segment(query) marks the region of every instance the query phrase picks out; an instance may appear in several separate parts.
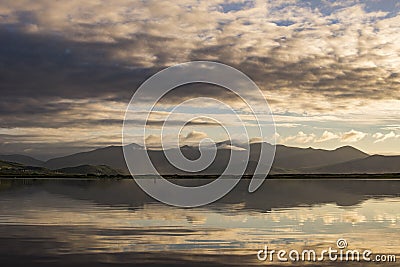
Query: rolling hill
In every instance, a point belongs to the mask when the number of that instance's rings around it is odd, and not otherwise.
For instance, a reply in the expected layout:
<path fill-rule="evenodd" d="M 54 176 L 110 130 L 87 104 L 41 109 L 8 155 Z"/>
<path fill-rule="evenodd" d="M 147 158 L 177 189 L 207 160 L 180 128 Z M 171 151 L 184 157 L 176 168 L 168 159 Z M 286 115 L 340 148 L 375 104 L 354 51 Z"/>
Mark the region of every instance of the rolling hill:
<path fill-rule="evenodd" d="M 49 175 L 57 173 L 53 171 L 42 167 L 32 166 L 27 166 L 19 163 L 0 160 L 0 175 Z"/>
<path fill-rule="evenodd" d="M 124 158 L 123 154 L 122 147 L 118 146 L 111 146 L 102 148 L 87 152 L 83 152 L 53 159 L 49 160 L 43 164 L 44 166 L 50 169 L 59 169 L 67 167 L 74 167 L 84 165 L 106 165 L 115 169 L 120 172 L 127 173 L 127 169 Z M 136 145 L 138 149 L 142 147 Z"/>
<path fill-rule="evenodd" d="M 72 167 L 68 167 L 60 169 L 57 170 L 57 172 L 65 174 L 84 175 L 99 175 L 97 176 L 106 175 L 111 176 L 115 175 L 119 175 L 119 172 L 105 165 L 94 166 L 92 165 L 79 165 L 81 166 Z"/>

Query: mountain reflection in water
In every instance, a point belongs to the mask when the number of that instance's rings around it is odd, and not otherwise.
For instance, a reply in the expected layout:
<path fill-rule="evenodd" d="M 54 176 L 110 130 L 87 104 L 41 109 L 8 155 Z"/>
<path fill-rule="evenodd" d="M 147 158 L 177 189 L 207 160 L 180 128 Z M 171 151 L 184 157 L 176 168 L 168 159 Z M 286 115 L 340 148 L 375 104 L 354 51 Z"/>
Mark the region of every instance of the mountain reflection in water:
<path fill-rule="evenodd" d="M 251 194 L 247 192 L 249 180 L 243 180 L 227 196 L 212 204 L 198 208 L 177 208 L 161 204 L 146 195 L 133 180 L 104 181 L 94 180 L 11 180 L 0 180 L 0 259 L 7 267 L 27 264 L 41 266 L 68 266 L 73 264 L 100 265 L 175 265 L 179 264 L 240 265 L 257 264 L 256 252 L 266 244 L 275 249 L 326 248 L 333 246 L 338 238 L 345 238 L 352 249 L 371 249 L 375 253 L 400 254 L 400 180 L 266 180 L 260 189 Z M 185 179 L 178 182 L 188 186 L 206 181 Z"/>

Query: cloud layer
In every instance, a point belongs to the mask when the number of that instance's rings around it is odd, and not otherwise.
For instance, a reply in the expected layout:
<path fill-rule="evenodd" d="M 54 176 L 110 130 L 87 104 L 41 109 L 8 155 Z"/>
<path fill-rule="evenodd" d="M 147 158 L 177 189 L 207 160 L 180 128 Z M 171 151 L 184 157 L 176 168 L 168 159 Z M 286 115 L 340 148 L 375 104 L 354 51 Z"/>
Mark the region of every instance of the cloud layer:
<path fill-rule="evenodd" d="M 213 60 L 234 66 L 250 76 L 263 91 L 277 117 L 279 132 L 285 142 L 321 144 L 329 142 L 359 142 L 371 138 L 371 142 L 385 144 L 396 141 L 400 129 L 376 129 L 397 125 L 399 120 L 400 70 L 400 8 L 395 1 L 271 1 L 189 1 L 139 1 L 123 0 L 113 3 L 98 0 L 78 1 L 27 0 L 15 1 L 0 0 L 0 92 L 0 129 L 2 149 L 11 142 L 10 135 L 24 141 L 37 140 L 26 136 L 33 134 L 43 137 L 41 143 L 64 136 L 65 140 L 83 139 L 75 144 L 88 142 L 94 146 L 104 143 L 100 136 L 113 136 L 109 143 L 118 143 L 121 123 L 125 107 L 137 87 L 154 73 L 173 64 L 194 60 Z M 172 105 L 183 99 L 202 95 L 219 98 L 231 104 L 237 103 L 237 99 L 223 91 L 207 86 L 196 85 L 187 90 L 179 90 L 164 100 L 163 105 Z M 152 121 L 153 125 L 159 125 L 162 121 Z"/>

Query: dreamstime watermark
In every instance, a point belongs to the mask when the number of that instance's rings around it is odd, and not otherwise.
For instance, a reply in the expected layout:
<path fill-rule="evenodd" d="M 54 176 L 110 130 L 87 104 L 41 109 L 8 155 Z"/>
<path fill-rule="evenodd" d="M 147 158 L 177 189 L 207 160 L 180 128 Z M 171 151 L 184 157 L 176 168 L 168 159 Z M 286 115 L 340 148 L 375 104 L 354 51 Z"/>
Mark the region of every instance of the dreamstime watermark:
<path fill-rule="evenodd" d="M 348 245 L 347 241 L 341 238 L 337 240 L 335 248 L 329 247 L 330 248 L 317 251 L 314 249 L 306 249 L 301 251 L 293 249 L 294 250 L 270 250 L 266 244 L 263 249 L 257 252 L 257 259 L 260 261 L 267 261 L 274 262 L 272 261 L 285 262 L 320 262 L 324 261 L 339 262 L 396 262 L 396 255 L 375 254 L 370 250 L 347 249 Z"/>
<path fill-rule="evenodd" d="M 270 108 L 262 92 L 250 78 L 235 68 L 220 63 L 205 61 L 196 61 L 176 65 L 165 69 L 157 73 L 144 82 L 135 92 L 126 110 L 122 135 L 124 156 L 128 169 L 138 185 L 150 196 L 166 204 L 183 207 L 194 207 L 208 204 L 221 198 L 234 188 L 245 172 L 250 158 L 250 146 L 249 142 L 242 144 L 240 153 L 231 151 L 229 161 L 220 177 L 205 185 L 194 187 L 187 187 L 175 184 L 162 177 L 153 163 L 146 145 L 146 139 L 149 135 L 149 123 L 156 107 L 162 98 L 176 88 L 195 83 L 206 84 L 223 88 L 233 94 L 245 104 L 247 112 L 246 118 L 252 117 L 252 136 L 256 136 L 261 140 L 270 140 L 273 144 L 276 133 L 274 122 Z M 244 136 L 250 139 L 247 123 L 240 114 L 241 109 L 230 103 L 223 102 L 215 97 L 205 96 L 199 97 L 182 98 L 182 103 L 174 104 L 174 108 L 167 111 L 170 113 L 161 126 L 161 147 L 165 148 L 164 142 L 166 135 L 175 137 L 174 143 L 176 147 L 180 147 L 180 138 L 182 129 L 189 123 L 200 118 L 212 119 L 223 128 L 232 143 L 232 136 Z M 198 173 L 210 166 L 215 160 L 218 148 L 215 141 L 208 137 L 199 142 L 200 158 L 191 161 L 183 155 L 181 149 L 163 149 L 166 158 L 172 166 L 180 170 L 194 174 Z M 270 170 L 275 154 L 275 146 L 271 146 L 261 141 L 259 155 L 252 179 L 249 186 L 249 192 L 254 192 L 263 182 Z M 132 136 L 139 131 L 145 145 L 144 149 L 131 145 L 135 141 Z M 186 117 L 182 122 L 182 112 L 187 111 L 188 106 L 195 107 L 196 112 L 185 112 Z M 211 117 L 214 111 L 224 109 L 224 116 Z M 143 178 L 143 175 L 157 177 L 156 182 L 152 179 Z M 137 119 L 138 110 L 145 120 L 141 121 Z M 178 114 L 180 120 L 174 120 L 174 114 Z M 227 175 L 231 179 L 223 179 Z"/>

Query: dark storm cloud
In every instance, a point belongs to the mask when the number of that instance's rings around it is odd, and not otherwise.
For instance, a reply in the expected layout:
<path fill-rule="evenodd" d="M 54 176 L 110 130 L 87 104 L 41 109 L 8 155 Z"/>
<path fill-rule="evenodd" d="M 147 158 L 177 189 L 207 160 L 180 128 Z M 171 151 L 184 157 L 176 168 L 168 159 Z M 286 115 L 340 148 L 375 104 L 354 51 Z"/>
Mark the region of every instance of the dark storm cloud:
<path fill-rule="evenodd" d="M 397 95 L 400 80 L 392 63 L 398 61 L 391 25 L 396 25 L 396 19 L 380 25 L 380 20 L 395 16 L 397 12 L 390 7 L 390 16 L 383 12 L 389 11 L 386 4 L 367 1 L 364 6 L 354 1 L 347 1 L 339 4 L 327 1 L 301 1 L 289 4 L 278 1 L 266 1 L 266 5 L 255 3 L 241 10 L 225 13 L 224 4 L 211 5 L 207 8 L 195 8 L 198 3 L 187 1 L 181 6 L 168 3 L 121 1 L 120 5 L 108 6 L 97 5 L 99 1 L 59 3 L 43 0 L 39 0 L 29 5 L 10 4 L 3 12 L 5 20 L 14 21 L 0 24 L 0 68 L 1 89 L 5 97 L 27 97 L 80 99 L 87 98 L 111 99 L 125 102 L 142 82 L 157 71 L 172 64 L 192 60 L 214 60 L 235 66 L 253 78 L 263 89 L 279 91 L 280 95 L 307 96 L 311 94 L 323 95 L 327 101 L 334 99 L 391 99 Z M 208 96 L 221 95 L 214 90 L 203 89 Z M 192 96 L 190 91 L 176 93 L 176 99 L 186 94 Z M 293 21 L 289 26 L 276 21 Z M 191 7 L 192 12 L 188 13 L 186 7 Z M 204 93 L 196 89 L 195 94 Z M 37 29 L 30 32 L 29 27 Z"/>
<path fill-rule="evenodd" d="M 0 32 L 0 39 L 2 43 L 0 47 L 0 88 L 2 95 L 0 102 L 0 110 L 2 115 L 9 113 L 24 114 L 56 113 L 69 108 L 68 104 L 50 104 L 60 99 L 97 99 L 127 102 L 140 84 L 163 67 L 171 57 L 175 57 L 178 51 L 170 51 L 163 47 L 163 43 L 172 39 L 142 34 L 131 35 L 129 39 L 117 39 L 113 42 L 73 41 L 59 34 L 33 34 L 20 31 L 19 27 L 3 26 Z M 295 97 L 317 94 L 331 100 L 344 99 L 393 99 L 399 94 L 400 79 L 397 73 L 387 73 L 380 67 L 354 67 L 351 63 L 357 59 L 341 58 L 331 55 L 308 57 L 295 62 L 288 62 L 281 58 L 288 48 L 274 47 L 268 55 L 250 56 L 241 58 L 240 62 L 234 61 L 237 50 L 234 46 L 235 39 L 222 38 L 219 45 L 206 46 L 192 50 L 189 56 L 190 60 L 210 59 L 231 64 L 246 73 L 265 90 L 275 91 Z M 193 90 L 176 90 L 163 101 L 175 103 L 194 96 L 202 96 L 219 97 L 226 100 L 234 100 L 234 96 L 210 86 L 195 86 Z M 139 51 L 144 47 L 152 51 L 157 61 L 157 68 L 144 67 L 140 59 L 135 60 L 135 50 Z M 115 56 L 120 51 L 132 51 L 133 57 L 127 58 Z M 295 35 L 289 40 L 285 40 L 286 47 L 295 46 L 297 39 Z M 374 61 L 374 50 L 370 48 L 371 52 L 361 56 Z M 79 25 L 84 28 L 97 27 L 93 25 Z M 276 98 L 270 101 L 279 102 Z"/>
<path fill-rule="evenodd" d="M 7 29 L 1 28 L 0 33 L 1 44 L 0 49 L 0 88 L 2 96 L 0 100 L 0 114 L 2 118 L 1 127 L 19 127 L 35 125 L 43 128 L 47 122 L 49 127 L 61 127 L 55 116 L 74 107 L 77 103 L 61 103 L 63 99 L 75 100 L 88 99 L 97 100 L 118 101 L 128 103 L 136 88 L 149 77 L 163 67 L 162 58 L 168 55 L 162 55 L 162 48 L 153 48 L 159 51 L 157 58 L 161 60 L 159 68 L 146 68 L 137 63 L 121 59 L 115 58 L 114 54 L 118 51 L 128 49 L 135 49 L 138 44 L 144 42 L 155 45 L 163 39 L 150 36 L 139 35 L 132 40 L 120 40 L 116 43 L 111 44 L 98 42 L 77 42 L 66 39 L 57 34 L 33 34 L 21 32 L 17 28 Z M 193 96 L 214 96 L 227 99 L 236 98 L 225 91 L 212 86 L 196 85 L 185 88 L 175 90 L 162 99 L 164 103 L 174 103 Z M 83 121 L 75 121 L 76 126 Z M 44 120 L 46 113 L 49 117 Z M 94 120 L 93 125 L 99 122 Z"/>
<path fill-rule="evenodd" d="M 381 67 L 356 67 L 352 66 L 351 59 L 342 59 L 327 55 L 303 59 L 297 62 L 291 63 L 280 59 L 279 56 L 285 53 L 284 49 L 278 48 L 272 51 L 269 56 L 252 57 L 246 58 L 238 64 L 231 64 L 244 72 L 266 91 L 277 91 L 283 94 L 292 94 L 293 97 L 307 95 L 313 95 L 324 96 L 327 101 L 341 99 L 345 100 L 360 99 L 370 100 L 391 99 L 398 97 L 400 85 L 400 81 L 398 73 L 384 71 Z M 218 60 L 235 52 L 229 51 L 229 46 L 219 46 L 212 49 L 204 48 L 194 51 L 191 56 L 192 59 L 210 57 L 210 51 L 218 51 L 215 53 L 221 55 Z M 374 60 L 373 52 L 375 50 L 371 49 L 370 54 L 366 55 L 366 59 Z"/>
<path fill-rule="evenodd" d="M 37 97 L 46 102 L 46 98 L 62 98 L 75 99 L 95 97 L 102 98 L 129 99 L 134 89 L 157 70 L 142 68 L 133 64 L 128 66 L 119 61 L 113 59 L 112 52 L 116 49 L 120 49 L 118 45 L 95 42 L 74 42 L 56 34 L 50 35 L 22 33 L 17 30 L 5 30 L 1 28 L 0 33 L 1 44 L 0 49 L 0 88 L 3 96 L 21 98 Z"/>

